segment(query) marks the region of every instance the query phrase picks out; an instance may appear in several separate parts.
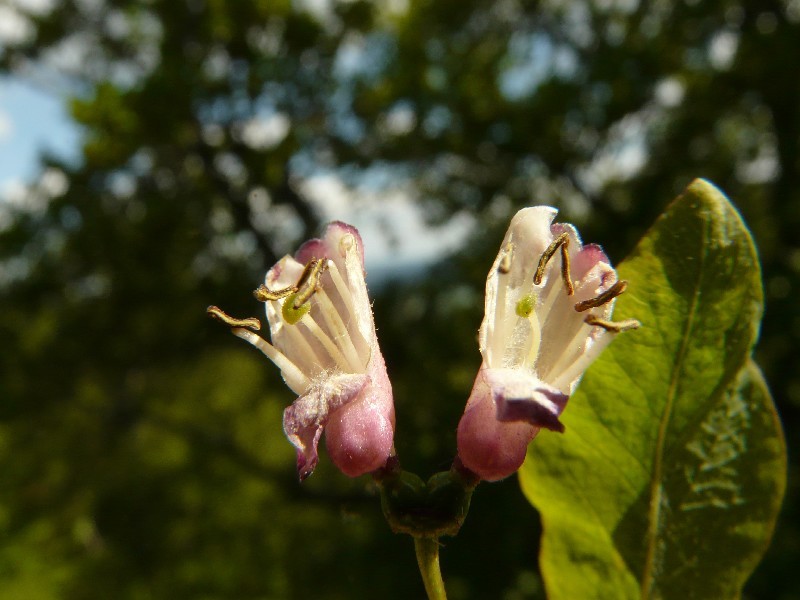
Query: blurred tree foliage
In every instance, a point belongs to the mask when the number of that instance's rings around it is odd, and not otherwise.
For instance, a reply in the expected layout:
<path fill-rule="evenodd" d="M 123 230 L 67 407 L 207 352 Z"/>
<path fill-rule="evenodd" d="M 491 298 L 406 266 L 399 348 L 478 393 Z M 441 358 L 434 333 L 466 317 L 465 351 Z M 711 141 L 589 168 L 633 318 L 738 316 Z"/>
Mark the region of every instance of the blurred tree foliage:
<path fill-rule="evenodd" d="M 800 293 L 800 153 L 800 81 L 794 72 L 800 52 L 800 4 L 795 0 L 743 2 L 432 0 L 407 2 L 248 0 L 58 0 L 10 4 L 23 33 L 1 47 L 0 72 L 69 87 L 73 116 L 85 133 L 79 165 L 44 156 L 42 176 L 22 203 L 0 205 L 0 449 L 4 465 L 0 488 L 0 598 L 284 598 L 419 597 L 422 592 L 409 540 L 389 534 L 369 480 L 348 481 L 323 460 L 318 473 L 300 487 L 295 480 L 293 454 L 280 429 L 280 410 L 292 397 L 269 364 L 205 318 L 204 307 L 212 302 L 244 317 L 257 309 L 249 294 L 273 260 L 319 229 L 321 210 L 302 185 L 316 173 L 333 173 L 350 186 L 379 190 L 402 188 L 435 224 L 467 212 L 481 223 L 466 249 L 413 282 L 389 284 L 378 293 L 376 316 L 398 403 L 398 450 L 405 465 L 427 476 L 453 459 L 455 426 L 479 362 L 474 336 L 482 314 L 483 279 L 509 215 L 522 204 L 552 203 L 619 261 L 671 198 L 696 175 L 711 179 L 730 194 L 754 230 L 764 265 L 768 304 L 759 357 L 784 418 L 790 446 L 797 437 L 800 402 L 800 319 L 793 303 Z M 452 598 L 541 597 L 536 571 L 538 522 L 512 481 L 479 488 L 462 535 L 448 543 L 442 561 Z M 753 598 L 800 596 L 794 569 L 800 557 L 797 460 L 774 546 L 749 586 Z M 496 568 L 486 570 L 485 552 L 497 554 Z"/>

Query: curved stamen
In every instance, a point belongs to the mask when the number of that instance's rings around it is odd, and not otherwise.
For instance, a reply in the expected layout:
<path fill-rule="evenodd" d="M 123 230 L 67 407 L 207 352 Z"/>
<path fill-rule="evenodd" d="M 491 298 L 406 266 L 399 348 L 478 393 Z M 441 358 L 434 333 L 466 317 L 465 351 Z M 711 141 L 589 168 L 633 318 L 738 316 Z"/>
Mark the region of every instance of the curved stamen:
<path fill-rule="evenodd" d="M 628 282 L 623 280 L 617 282 L 604 292 L 593 298 L 576 303 L 574 308 L 578 312 L 583 312 L 591 308 L 599 307 L 609 302 L 624 293 L 627 288 Z"/>
<path fill-rule="evenodd" d="M 312 258 L 304 267 L 303 271 L 295 286 L 298 289 L 302 288 L 315 274 L 318 274 L 325 261 L 321 259 Z"/>
<path fill-rule="evenodd" d="M 630 330 L 638 329 L 642 324 L 636 319 L 629 319 L 622 321 L 616 322 L 603 319 L 589 313 L 585 319 L 586 323 L 593 326 L 598 326 L 612 333 L 618 333 Z"/>
<path fill-rule="evenodd" d="M 285 298 L 296 292 L 311 282 L 310 289 L 305 289 L 298 297 L 303 299 L 300 302 L 296 298 L 293 308 L 296 310 L 309 299 L 313 292 L 319 279 L 320 274 L 326 267 L 326 260 L 313 258 L 305 266 L 296 284 L 292 285 L 276 290 L 270 290 L 265 284 L 261 284 L 253 293 L 254 297 L 261 302 L 265 302 Z"/>
<path fill-rule="evenodd" d="M 548 263 L 557 250 L 561 249 L 562 265 L 561 274 L 569 296 L 574 295 L 574 290 L 570 270 L 570 259 L 568 251 L 569 241 L 569 233 L 565 232 L 561 234 L 549 245 L 540 258 L 534 278 L 534 284 L 540 285 L 543 279 L 545 269 Z"/>
<path fill-rule="evenodd" d="M 327 260 L 321 259 L 312 259 L 306 266 L 296 286 L 298 291 L 296 296 L 293 301 L 293 308 L 296 310 L 308 301 L 315 292 L 317 288 L 321 274 L 327 267 Z"/>
<path fill-rule="evenodd" d="M 231 330 L 233 334 L 248 342 L 257 348 L 273 362 L 281 371 L 287 383 L 292 390 L 299 394 L 303 394 L 310 384 L 310 380 L 305 376 L 298 366 L 282 353 L 258 335 L 246 329 L 240 327 L 236 327 Z"/>
<path fill-rule="evenodd" d="M 571 296 L 574 294 L 574 289 L 570 269 L 570 259 L 568 251 L 568 247 L 569 237 L 567 240 L 561 247 L 562 265 L 562 277 L 564 280 L 568 295 Z"/>
<path fill-rule="evenodd" d="M 243 327 L 258 331 L 261 329 L 261 324 L 259 320 L 254 317 L 243 319 L 239 319 L 232 317 L 216 306 L 210 305 L 206 310 L 207 314 L 213 318 L 222 322 L 232 327 Z"/>
<path fill-rule="evenodd" d="M 257 301 L 264 302 L 281 299 L 286 297 L 297 291 L 296 286 L 290 286 L 277 290 L 271 290 L 261 283 L 257 289 L 252 292 Z"/>

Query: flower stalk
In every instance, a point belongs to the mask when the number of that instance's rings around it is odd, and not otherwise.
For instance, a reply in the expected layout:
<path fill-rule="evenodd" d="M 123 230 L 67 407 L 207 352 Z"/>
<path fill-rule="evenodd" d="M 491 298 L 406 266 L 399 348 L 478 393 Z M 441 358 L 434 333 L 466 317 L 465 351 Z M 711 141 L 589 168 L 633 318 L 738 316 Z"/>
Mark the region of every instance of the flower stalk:
<path fill-rule="evenodd" d="M 427 595 L 429 600 L 446 600 L 446 593 L 441 573 L 439 559 L 439 542 L 437 537 L 423 536 L 414 536 L 414 542 L 417 561 Z"/>

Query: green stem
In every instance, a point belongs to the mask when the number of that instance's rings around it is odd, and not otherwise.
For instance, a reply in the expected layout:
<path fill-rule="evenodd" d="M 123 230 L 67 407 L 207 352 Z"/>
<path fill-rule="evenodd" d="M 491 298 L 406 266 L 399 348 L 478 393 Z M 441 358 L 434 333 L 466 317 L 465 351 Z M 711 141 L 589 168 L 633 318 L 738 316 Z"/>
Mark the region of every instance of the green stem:
<path fill-rule="evenodd" d="M 439 545 L 437 537 L 419 536 L 414 536 L 415 549 L 418 564 L 426 592 L 429 600 L 446 600 L 446 594 L 443 580 L 441 574 L 439 562 Z"/>

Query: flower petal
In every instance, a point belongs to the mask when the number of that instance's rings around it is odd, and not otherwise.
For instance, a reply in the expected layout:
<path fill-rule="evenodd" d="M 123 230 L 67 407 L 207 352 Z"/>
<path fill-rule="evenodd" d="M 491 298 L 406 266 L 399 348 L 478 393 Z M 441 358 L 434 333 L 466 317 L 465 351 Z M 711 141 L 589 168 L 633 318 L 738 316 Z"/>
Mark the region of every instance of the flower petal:
<path fill-rule="evenodd" d="M 482 369 L 477 377 L 464 414 L 459 423 L 457 433 L 458 455 L 464 465 L 484 480 L 495 481 L 505 478 L 517 471 L 524 461 L 528 445 L 541 429 L 526 422 L 504 422 L 497 419 L 497 406 L 491 389 L 485 378 L 487 369 Z"/>
<path fill-rule="evenodd" d="M 335 221 L 328 224 L 321 239 L 310 239 L 302 245 L 295 254 L 295 259 L 303 265 L 313 258 L 327 258 L 336 261 L 338 265 L 344 256 L 340 244 L 341 240 L 347 235 L 352 235 L 355 239 L 358 252 L 358 257 L 362 265 L 364 264 L 364 255 L 363 244 L 358 230 L 354 227 L 339 221 Z"/>
<path fill-rule="evenodd" d="M 528 294 L 532 285 L 532 278 L 537 266 L 535 260 L 549 245 L 553 238 L 550 230 L 551 224 L 557 213 L 556 209 L 545 206 L 523 208 L 513 218 L 501 245 L 501 249 L 496 258 L 488 275 L 486 285 L 485 314 L 479 332 L 479 345 L 485 364 L 494 367 L 501 365 L 507 335 L 506 326 L 508 317 L 513 316 L 518 296 Z M 502 272 L 501 265 L 507 260 L 510 264 L 509 272 Z M 505 259 L 510 251 L 510 259 Z"/>
<path fill-rule="evenodd" d="M 314 383 L 305 394 L 297 398 L 293 404 L 285 409 L 283 421 L 284 431 L 288 439 L 297 449 L 297 466 L 300 479 L 304 479 L 312 473 L 318 461 L 318 443 L 330 415 L 335 411 L 355 399 L 368 384 L 371 378 L 364 374 L 342 374 L 323 379 Z"/>
<path fill-rule="evenodd" d="M 579 280 L 583 279 L 590 270 L 598 263 L 603 263 L 610 269 L 610 261 L 600 245 L 595 244 L 586 244 L 578 251 L 573 255 L 571 255 L 571 264 L 573 277 Z"/>
<path fill-rule="evenodd" d="M 496 406 L 497 420 L 504 422 L 526 422 L 532 425 L 560 432 L 564 432 L 564 425 L 558 420 L 568 401 L 569 396 L 542 382 L 534 376 L 516 369 L 485 369 L 483 375 L 492 392 Z"/>
<path fill-rule="evenodd" d="M 346 476 L 355 477 L 377 470 L 385 465 L 393 446 L 394 424 L 393 407 L 382 406 L 369 400 L 360 400 L 350 403 L 332 415 L 325 429 L 326 447 L 331 460 Z"/>

